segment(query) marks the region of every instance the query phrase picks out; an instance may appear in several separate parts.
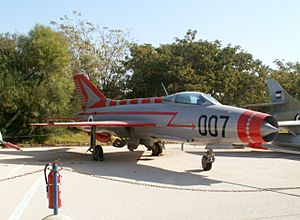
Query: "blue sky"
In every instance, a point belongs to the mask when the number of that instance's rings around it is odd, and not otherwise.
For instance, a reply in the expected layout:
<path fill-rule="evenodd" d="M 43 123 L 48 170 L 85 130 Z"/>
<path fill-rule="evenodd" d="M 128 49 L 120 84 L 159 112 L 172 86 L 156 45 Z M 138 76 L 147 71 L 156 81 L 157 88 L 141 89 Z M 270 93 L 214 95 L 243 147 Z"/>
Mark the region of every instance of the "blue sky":
<path fill-rule="evenodd" d="M 228 44 L 239 45 L 246 51 L 252 54 L 256 58 L 262 60 L 264 64 L 274 67 L 273 62 L 276 58 L 287 61 L 300 62 L 300 1 L 294 0 L 182 0 L 92 0 L 81 1 L 77 0 L 23 0 L 0 0 L 0 32 L 13 32 L 26 33 L 37 23 L 48 25 L 52 19 L 58 21 L 64 14 L 71 15 L 73 9 L 82 13 L 82 18 L 95 24 L 113 29 L 129 30 L 133 39 L 140 43 L 150 43 L 156 45 L 173 42 L 175 37 L 182 38 L 188 29 L 198 30 L 197 38 L 213 41 L 217 39 L 221 41 L 224 46 Z"/>

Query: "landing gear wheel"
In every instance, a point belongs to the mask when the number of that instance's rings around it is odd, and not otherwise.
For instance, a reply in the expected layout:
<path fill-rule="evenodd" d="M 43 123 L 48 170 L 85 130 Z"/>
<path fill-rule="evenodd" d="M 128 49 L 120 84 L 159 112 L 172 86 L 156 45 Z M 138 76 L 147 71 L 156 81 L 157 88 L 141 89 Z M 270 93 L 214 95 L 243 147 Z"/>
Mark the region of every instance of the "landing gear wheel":
<path fill-rule="evenodd" d="M 202 158 L 202 167 L 204 171 L 208 171 L 211 170 L 212 166 L 212 161 L 211 163 L 208 157 L 209 156 L 204 155 Z"/>
<path fill-rule="evenodd" d="M 100 145 L 96 145 L 94 148 L 93 153 L 93 160 L 98 161 L 103 161 L 104 159 L 103 149 Z"/>
<path fill-rule="evenodd" d="M 120 148 L 124 147 L 127 143 L 127 140 L 125 139 L 117 138 L 117 139 L 113 141 L 112 145 L 115 147 Z"/>
<path fill-rule="evenodd" d="M 154 144 L 152 151 L 152 156 L 159 156 L 162 152 L 163 148 L 163 144 L 159 142 L 158 142 Z"/>

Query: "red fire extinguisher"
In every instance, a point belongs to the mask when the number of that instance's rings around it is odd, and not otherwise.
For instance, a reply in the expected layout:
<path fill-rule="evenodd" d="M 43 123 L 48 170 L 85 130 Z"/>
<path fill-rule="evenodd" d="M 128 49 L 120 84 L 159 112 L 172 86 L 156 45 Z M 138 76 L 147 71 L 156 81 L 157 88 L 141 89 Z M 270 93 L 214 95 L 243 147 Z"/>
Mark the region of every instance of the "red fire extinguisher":
<path fill-rule="evenodd" d="M 61 207 L 61 192 L 60 188 L 61 182 L 61 176 L 58 171 L 60 171 L 57 169 L 58 165 L 57 161 L 53 161 L 51 164 L 47 164 L 45 167 L 44 172 L 45 177 L 46 185 L 47 196 L 49 204 L 48 206 L 50 209 L 54 209 L 55 212 L 57 212 L 57 209 Z M 49 166 L 52 165 L 52 169 L 48 175 L 47 177 L 46 175 L 46 171 L 48 166 Z M 54 179 L 56 179 L 56 183 L 55 185 Z M 55 174 L 56 176 L 56 177 L 54 176 Z M 56 193 L 57 190 L 57 195 Z"/>

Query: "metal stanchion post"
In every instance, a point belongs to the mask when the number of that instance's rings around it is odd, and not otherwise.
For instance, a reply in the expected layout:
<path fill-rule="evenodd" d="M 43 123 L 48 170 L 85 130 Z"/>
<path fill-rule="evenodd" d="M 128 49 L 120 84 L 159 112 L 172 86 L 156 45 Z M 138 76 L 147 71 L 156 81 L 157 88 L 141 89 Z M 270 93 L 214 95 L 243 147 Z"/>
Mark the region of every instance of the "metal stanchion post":
<path fill-rule="evenodd" d="M 57 215 L 58 213 L 58 186 L 57 179 L 58 181 L 57 176 L 58 166 L 55 160 L 52 164 L 53 176 L 53 207 L 54 215 Z"/>

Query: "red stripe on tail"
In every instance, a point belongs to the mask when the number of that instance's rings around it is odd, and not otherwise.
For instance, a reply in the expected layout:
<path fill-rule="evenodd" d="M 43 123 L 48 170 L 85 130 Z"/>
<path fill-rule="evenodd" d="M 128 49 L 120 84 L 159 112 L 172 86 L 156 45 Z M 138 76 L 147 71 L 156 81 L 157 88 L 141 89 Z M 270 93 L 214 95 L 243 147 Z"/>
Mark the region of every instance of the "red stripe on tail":
<path fill-rule="evenodd" d="M 73 76 L 74 81 L 76 86 L 76 90 L 79 95 L 83 110 L 85 110 L 89 108 L 98 107 L 105 107 L 107 98 L 105 96 L 96 86 L 92 84 L 87 75 L 83 73 L 80 73 Z"/>

